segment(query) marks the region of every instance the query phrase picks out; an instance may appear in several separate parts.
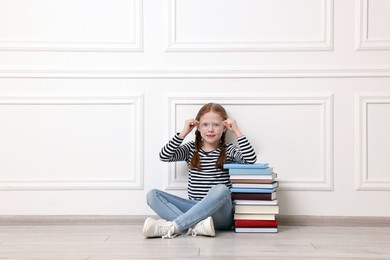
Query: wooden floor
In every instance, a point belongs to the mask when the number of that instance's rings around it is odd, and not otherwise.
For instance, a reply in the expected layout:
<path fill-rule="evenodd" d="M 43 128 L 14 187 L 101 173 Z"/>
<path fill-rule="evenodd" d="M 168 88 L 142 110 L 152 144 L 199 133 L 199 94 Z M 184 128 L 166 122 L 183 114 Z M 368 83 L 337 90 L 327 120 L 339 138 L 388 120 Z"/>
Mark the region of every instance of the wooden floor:
<path fill-rule="evenodd" d="M 141 235 L 142 224 L 139 220 L 137 223 L 101 224 L 36 224 L 0 225 L 0 259 L 39 259 L 94 260 L 103 259 L 107 260 L 132 259 L 286 259 L 290 260 L 297 259 L 390 259 L 390 227 L 335 227 L 313 226 L 280 226 L 278 234 L 239 234 L 232 231 L 217 232 L 217 236 L 213 238 L 203 237 L 180 236 L 173 239 L 146 239 Z"/>

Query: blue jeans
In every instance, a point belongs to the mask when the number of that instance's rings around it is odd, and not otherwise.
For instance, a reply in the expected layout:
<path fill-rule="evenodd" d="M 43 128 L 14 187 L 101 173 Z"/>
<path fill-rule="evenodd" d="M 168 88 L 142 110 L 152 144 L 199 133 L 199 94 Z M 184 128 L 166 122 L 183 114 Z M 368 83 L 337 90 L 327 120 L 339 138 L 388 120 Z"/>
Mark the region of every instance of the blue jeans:
<path fill-rule="evenodd" d="M 148 192 L 147 197 L 147 204 L 162 218 L 169 221 L 173 221 L 179 229 L 177 233 L 181 232 L 191 227 L 210 216 L 212 216 L 215 229 L 224 230 L 231 229 L 234 223 L 233 220 L 233 205 L 229 188 L 222 184 L 219 184 L 212 187 L 207 194 L 201 201 L 185 199 L 165 192 L 160 190 L 154 189 Z"/>

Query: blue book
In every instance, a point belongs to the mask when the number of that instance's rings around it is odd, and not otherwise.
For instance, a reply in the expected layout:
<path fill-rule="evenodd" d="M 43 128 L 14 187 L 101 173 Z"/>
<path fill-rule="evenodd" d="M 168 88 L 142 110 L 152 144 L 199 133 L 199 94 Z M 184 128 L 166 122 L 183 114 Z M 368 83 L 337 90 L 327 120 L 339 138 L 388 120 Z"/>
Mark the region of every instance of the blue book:
<path fill-rule="evenodd" d="M 268 163 L 263 163 L 247 164 L 234 163 L 230 164 L 224 164 L 224 168 L 227 169 L 259 169 L 263 169 L 268 168 Z"/>
<path fill-rule="evenodd" d="M 265 188 L 270 189 L 277 188 L 279 186 L 279 182 L 277 181 L 275 181 L 271 183 L 232 183 L 232 187 L 235 188 Z"/>
<path fill-rule="evenodd" d="M 265 188 L 231 188 L 231 192 L 234 193 L 272 193 L 276 191 L 276 188 L 271 189 Z"/>
<path fill-rule="evenodd" d="M 229 173 L 234 175 L 235 174 L 272 174 L 273 172 L 273 168 L 271 167 L 267 168 L 247 168 L 243 169 L 233 168 L 229 169 Z"/>

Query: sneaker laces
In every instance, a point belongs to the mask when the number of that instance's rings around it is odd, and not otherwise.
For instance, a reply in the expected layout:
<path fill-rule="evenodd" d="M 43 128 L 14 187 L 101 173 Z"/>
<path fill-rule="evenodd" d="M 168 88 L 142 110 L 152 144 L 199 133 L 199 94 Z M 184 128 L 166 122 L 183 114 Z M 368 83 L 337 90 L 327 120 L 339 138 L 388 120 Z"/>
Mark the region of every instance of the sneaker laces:
<path fill-rule="evenodd" d="M 172 231 L 173 225 L 169 225 L 171 226 L 166 226 L 160 227 L 162 228 L 158 231 L 164 234 L 166 229 L 167 231 L 167 233 L 161 237 L 164 239 L 171 239 L 177 236 L 179 234 L 174 234 L 173 229 Z"/>
<path fill-rule="evenodd" d="M 172 234 L 174 233 L 170 230 L 169 230 L 166 235 L 162 236 L 162 239 L 171 239 L 177 236 L 177 234 Z"/>
<path fill-rule="evenodd" d="M 194 228 L 189 228 L 187 232 L 187 236 L 189 236 L 190 235 L 195 237 L 196 235 L 197 237 L 197 230 L 193 229 Z"/>

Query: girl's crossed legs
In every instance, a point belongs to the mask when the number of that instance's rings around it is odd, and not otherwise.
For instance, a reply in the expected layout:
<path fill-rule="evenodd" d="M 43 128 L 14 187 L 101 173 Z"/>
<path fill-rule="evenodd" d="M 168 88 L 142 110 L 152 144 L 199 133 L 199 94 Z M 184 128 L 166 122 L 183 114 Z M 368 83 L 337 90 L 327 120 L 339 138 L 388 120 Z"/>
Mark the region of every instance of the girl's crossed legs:
<path fill-rule="evenodd" d="M 214 223 L 215 229 L 224 230 L 232 228 L 233 224 L 233 205 L 229 188 L 222 184 L 219 184 L 212 187 L 206 196 L 201 201 L 185 199 L 165 192 L 160 190 L 154 189 L 150 191 L 147 196 L 147 203 L 160 217 L 168 221 L 172 221 L 178 230 L 175 230 L 175 233 L 179 233 L 190 228 L 211 215 Z"/>

